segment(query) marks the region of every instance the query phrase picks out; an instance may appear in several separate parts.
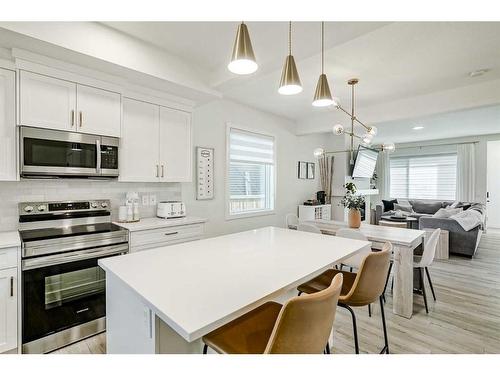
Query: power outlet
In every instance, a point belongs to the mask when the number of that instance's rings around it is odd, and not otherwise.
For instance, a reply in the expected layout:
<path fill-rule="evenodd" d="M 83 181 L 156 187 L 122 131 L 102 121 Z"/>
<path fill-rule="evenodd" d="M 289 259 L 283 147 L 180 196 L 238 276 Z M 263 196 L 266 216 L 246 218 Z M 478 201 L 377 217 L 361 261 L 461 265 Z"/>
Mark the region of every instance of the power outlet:
<path fill-rule="evenodd" d="M 142 195 L 142 205 L 144 206 L 148 206 L 149 204 L 149 196 L 147 195 Z"/>
<path fill-rule="evenodd" d="M 152 205 L 156 205 L 157 203 L 157 199 L 156 195 L 153 194 L 149 196 L 149 204 Z"/>

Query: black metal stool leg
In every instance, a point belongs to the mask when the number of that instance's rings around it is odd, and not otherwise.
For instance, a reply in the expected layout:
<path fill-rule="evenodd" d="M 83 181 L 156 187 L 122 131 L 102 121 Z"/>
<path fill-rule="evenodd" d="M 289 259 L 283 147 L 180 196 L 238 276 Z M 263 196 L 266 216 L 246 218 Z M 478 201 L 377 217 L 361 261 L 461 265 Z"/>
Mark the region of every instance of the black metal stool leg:
<path fill-rule="evenodd" d="M 422 292 L 425 306 L 426 312 L 428 315 L 428 307 L 426 293 L 425 287 L 424 283 L 423 268 L 419 268 L 420 281 L 421 287 Z"/>
<path fill-rule="evenodd" d="M 380 300 L 381 312 L 382 321 L 384 334 L 384 341 L 385 345 L 381 352 L 381 354 L 385 352 L 387 354 L 389 354 L 389 347 L 387 330 L 385 316 L 383 298 L 382 300 L 382 296 L 380 296 L 379 299 Z"/>
<path fill-rule="evenodd" d="M 325 348 L 325 354 L 330 354 L 330 349 L 328 341 Z"/>
<path fill-rule="evenodd" d="M 392 260 L 390 263 L 390 264 L 384 287 L 383 294 L 382 293 L 384 300 L 385 302 L 385 294 L 388 283 L 390 276 L 393 264 Z"/>
<path fill-rule="evenodd" d="M 373 316 L 372 315 L 371 308 L 371 304 L 368 304 L 368 307 L 369 317 Z"/>
<path fill-rule="evenodd" d="M 351 313 L 353 325 L 353 330 L 355 349 L 355 353 L 358 354 L 359 354 L 359 348 L 357 331 L 357 327 L 355 314 L 351 307 L 347 305 L 343 304 L 339 304 L 339 306 L 346 308 Z"/>
<path fill-rule="evenodd" d="M 430 274 L 428 268 L 429 267 L 425 267 L 425 270 L 429 283 L 432 293 L 434 301 L 436 301 L 436 298 L 432 282 L 430 276 Z"/>
<path fill-rule="evenodd" d="M 207 354 L 208 346 L 205 344 L 203 348 L 203 354 Z"/>

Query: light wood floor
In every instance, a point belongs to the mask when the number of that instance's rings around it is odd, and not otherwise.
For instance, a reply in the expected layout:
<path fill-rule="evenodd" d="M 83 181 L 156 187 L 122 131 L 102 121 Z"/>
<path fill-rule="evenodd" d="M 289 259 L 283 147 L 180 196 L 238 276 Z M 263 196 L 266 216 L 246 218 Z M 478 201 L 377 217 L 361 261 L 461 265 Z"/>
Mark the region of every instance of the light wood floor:
<path fill-rule="evenodd" d="M 392 299 L 389 290 L 387 294 L 386 315 L 391 353 L 500 353 L 500 232 L 490 232 L 483 236 L 475 258 L 452 257 L 446 261 L 435 261 L 430 270 L 438 302 L 433 302 L 430 290 L 428 292 L 430 310 L 428 316 L 425 312 L 422 296 L 414 295 L 414 316 L 409 320 L 392 314 Z M 364 353 L 378 353 L 383 345 L 383 338 L 379 304 L 373 306 L 373 313 L 370 319 L 366 308 L 355 309 L 358 322 L 358 331 L 360 343 L 360 351 Z M 350 313 L 339 307 L 335 323 L 333 353 L 354 353 Z M 100 334 L 59 350 L 53 353 L 90 354 L 105 353 L 105 334 Z"/>

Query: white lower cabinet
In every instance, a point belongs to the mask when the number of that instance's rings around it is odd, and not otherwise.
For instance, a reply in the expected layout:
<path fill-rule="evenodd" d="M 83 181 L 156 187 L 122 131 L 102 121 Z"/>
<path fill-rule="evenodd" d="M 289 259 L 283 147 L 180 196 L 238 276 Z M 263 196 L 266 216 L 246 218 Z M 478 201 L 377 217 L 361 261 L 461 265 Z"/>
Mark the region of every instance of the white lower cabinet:
<path fill-rule="evenodd" d="M 129 240 L 130 252 L 134 252 L 166 246 L 184 242 L 192 241 L 202 239 L 204 234 L 204 224 L 203 223 L 175 226 L 130 232 Z"/>
<path fill-rule="evenodd" d="M 17 290 L 18 284 L 18 278 L 17 267 L 12 268 L 0 269 L 0 353 L 2 353 L 17 348 L 17 338 L 18 316 L 17 312 L 18 306 Z"/>

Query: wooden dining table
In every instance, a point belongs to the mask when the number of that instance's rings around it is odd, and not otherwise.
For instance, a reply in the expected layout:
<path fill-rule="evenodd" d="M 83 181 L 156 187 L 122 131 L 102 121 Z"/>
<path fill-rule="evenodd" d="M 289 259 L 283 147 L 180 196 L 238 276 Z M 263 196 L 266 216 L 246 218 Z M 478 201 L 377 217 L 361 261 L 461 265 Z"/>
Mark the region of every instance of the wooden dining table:
<path fill-rule="evenodd" d="M 381 226 L 363 223 L 358 230 L 372 242 L 372 248 L 380 250 L 385 242 L 391 242 L 393 246 L 394 257 L 393 260 L 394 283 L 393 296 L 393 312 L 398 315 L 408 318 L 412 318 L 413 308 L 413 257 L 415 248 L 424 243 L 425 231 L 419 230 L 402 228 Z M 317 226 L 323 234 L 335 235 L 338 229 L 343 228 L 349 228 L 346 222 L 330 220 L 311 220 L 300 222 Z"/>

